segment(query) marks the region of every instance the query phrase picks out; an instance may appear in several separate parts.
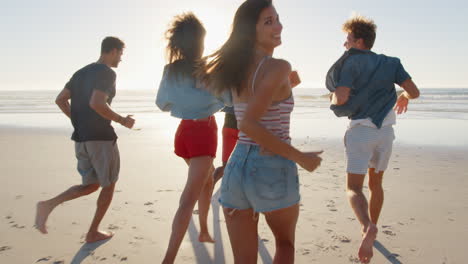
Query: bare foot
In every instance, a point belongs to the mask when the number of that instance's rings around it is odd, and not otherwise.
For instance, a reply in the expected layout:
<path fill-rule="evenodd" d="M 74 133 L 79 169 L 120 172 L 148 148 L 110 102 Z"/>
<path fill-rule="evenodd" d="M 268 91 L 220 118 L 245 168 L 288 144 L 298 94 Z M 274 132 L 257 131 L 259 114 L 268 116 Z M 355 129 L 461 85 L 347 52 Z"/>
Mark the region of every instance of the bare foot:
<path fill-rule="evenodd" d="M 377 235 L 378 230 L 376 226 L 374 224 L 370 224 L 365 233 L 358 252 L 358 256 L 361 263 L 369 263 L 371 259 L 373 256 L 373 245 Z"/>
<path fill-rule="evenodd" d="M 91 243 L 99 241 L 108 239 L 114 236 L 114 233 L 112 232 L 108 232 L 99 231 L 95 232 L 89 232 L 86 237 L 86 241 L 87 243 Z"/>
<path fill-rule="evenodd" d="M 214 181 L 214 185 L 221 179 L 224 173 L 224 166 L 220 167 L 219 167 L 215 169 L 213 175 Z"/>
<path fill-rule="evenodd" d="M 206 242 L 213 243 L 215 242 L 212 238 L 209 233 L 200 233 L 199 236 L 199 242 Z"/>
<path fill-rule="evenodd" d="M 46 222 L 49 215 L 53 209 L 54 207 L 50 205 L 47 204 L 47 202 L 42 201 L 37 203 L 36 209 L 35 228 L 39 230 L 41 233 L 46 234 L 48 233 L 46 227 Z"/>

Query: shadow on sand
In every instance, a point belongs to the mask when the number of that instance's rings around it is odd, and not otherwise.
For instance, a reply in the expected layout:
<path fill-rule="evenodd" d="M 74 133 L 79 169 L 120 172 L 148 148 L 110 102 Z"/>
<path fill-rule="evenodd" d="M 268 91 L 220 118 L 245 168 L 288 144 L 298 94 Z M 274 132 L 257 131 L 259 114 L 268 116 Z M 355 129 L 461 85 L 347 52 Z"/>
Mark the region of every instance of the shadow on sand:
<path fill-rule="evenodd" d="M 111 238 L 108 239 L 99 241 L 92 243 L 85 243 L 78 251 L 73 258 L 71 262 L 71 264 L 79 264 L 83 261 L 89 256 L 99 247 L 109 241 Z"/>
<path fill-rule="evenodd" d="M 374 248 L 376 248 L 390 263 L 395 264 L 403 264 L 397 258 L 399 255 L 392 253 L 388 250 L 386 249 L 384 245 L 379 242 L 380 241 L 375 240 L 374 243 Z"/>
<path fill-rule="evenodd" d="M 211 264 L 219 264 L 226 263 L 225 255 L 224 253 L 225 247 L 223 244 L 220 215 L 222 212 L 222 208 L 218 202 L 219 194 L 219 189 L 213 196 L 211 206 L 212 204 L 213 220 L 214 240 L 217 241 L 213 244 L 207 243 L 200 243 L 198 240 L 198 231 L 194 223 L 192 218 L 189 225 L 189 236 L 195 253 L 196 259 L 196 263 Z M 260 237 L 258 242 L 260 258 L 264 264 L 268 264 L 272 263 L 272 258 Z M 207 246 L 214 246 L 214 259 L 212 259 L 208 251 Z M 230 244 L 225 248 L 230 251 Z"/>

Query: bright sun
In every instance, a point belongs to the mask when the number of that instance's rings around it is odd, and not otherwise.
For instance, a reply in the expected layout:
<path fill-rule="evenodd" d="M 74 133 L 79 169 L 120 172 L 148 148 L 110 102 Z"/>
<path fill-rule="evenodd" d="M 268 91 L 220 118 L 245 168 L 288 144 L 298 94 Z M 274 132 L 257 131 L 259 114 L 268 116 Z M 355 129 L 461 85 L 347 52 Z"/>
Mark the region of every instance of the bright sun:
<path fill-rule="evenodd" d="M 203 13 L 202 9 L 198 11 L 197 14 L 204 25 L 207 31 L 205 42 L 205 50 L 204 55 L 210 54 L 217 50 L 227 39 L 229 35 L 231 28 L 232 18 L 233 14 L 229 14 L 222 10 L 218 10 L 215 12 L 205 9 Z"/>

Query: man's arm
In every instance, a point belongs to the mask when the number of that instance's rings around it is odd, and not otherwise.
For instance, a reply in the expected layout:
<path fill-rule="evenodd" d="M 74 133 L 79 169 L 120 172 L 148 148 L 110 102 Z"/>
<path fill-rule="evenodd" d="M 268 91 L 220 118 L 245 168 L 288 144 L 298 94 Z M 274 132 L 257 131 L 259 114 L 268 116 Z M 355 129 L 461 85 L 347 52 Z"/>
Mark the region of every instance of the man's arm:
<path fill-rule="evenodd" d="M 400 84 L 400 85 L 405 91 L 402 95 L 406 97 L 408 99 L 414 99 L 418 98 L 420 94 L 419 90 L 415 84 L 412 80 L 413 79 L 407 79 L 407 80 Z"/>
<path fill-rule="evenodd" d="M 331 98 L 330 96 L 331 104 L 334 105 L 344 105 L 349 100 L 351 88 L 344 86 L 340 86 L 336 88 L 335 92 L 331 93 Z"/>
<path fill-rule="evenodd" d="M 71 97 L 71 93 L 69 89 L 67 88 L 63 88 L 56 98 L 55 102 L 57 105 L 65 115 L 69 118 L 71 118 L 71 110 L 69 101 Z"/>
<path fill-rule="evenodd" d="M 406 80 L 402 83 L 400 85 L 405 91 L 399 96 L 395 105 L 394 110 L 399 114 L 405 113 L 407 110 L 409 102 L 410 99 L 414 99 L 418 98 L 420 94 L 419 90 L 411 78 Z"/>
<path fill-rule="evenodd" d="M 355 80 L 359 77 L 360 73 L 360 62 L 357 57 L 351 56 L 344 62 L 342 67 L 340 71 L 339 80 L 337 80 L 336 87 L 335 91 L 331 94 L 331 104 L 339 106 L 347 103 L 350 97 L 352 89 L 357 89 L 354 86 Z"/>
<path fill-rule="evenodd" d="M 132 128 L 135 121 L 130 114 L 125 118 L 113 111 L 107 102 L 108 96 L 105 92 L 98 90 L 94 90 L 89 103 L 89 106 L 100 115 L 104 118 L 118 123 L 128 128 Z"/>

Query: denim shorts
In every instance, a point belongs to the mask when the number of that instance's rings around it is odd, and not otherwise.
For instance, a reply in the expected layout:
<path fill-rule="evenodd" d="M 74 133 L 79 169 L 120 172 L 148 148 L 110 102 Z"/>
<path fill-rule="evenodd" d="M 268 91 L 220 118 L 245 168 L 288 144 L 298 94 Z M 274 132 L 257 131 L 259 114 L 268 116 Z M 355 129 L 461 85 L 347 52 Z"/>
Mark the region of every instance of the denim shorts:
<path fill-rule="evenodd" d="M 296 164 L 292 161 L 278 155 L 262 151 L 259 146 L 238 143 L 230 157 L 225 169 L 221 187 L 219 202 L 224 207 L 242 210 L 251 208 L 256 212 L 267 212 L 289 207 L 296 204 L 300 201 L 298 173 Z"/>

